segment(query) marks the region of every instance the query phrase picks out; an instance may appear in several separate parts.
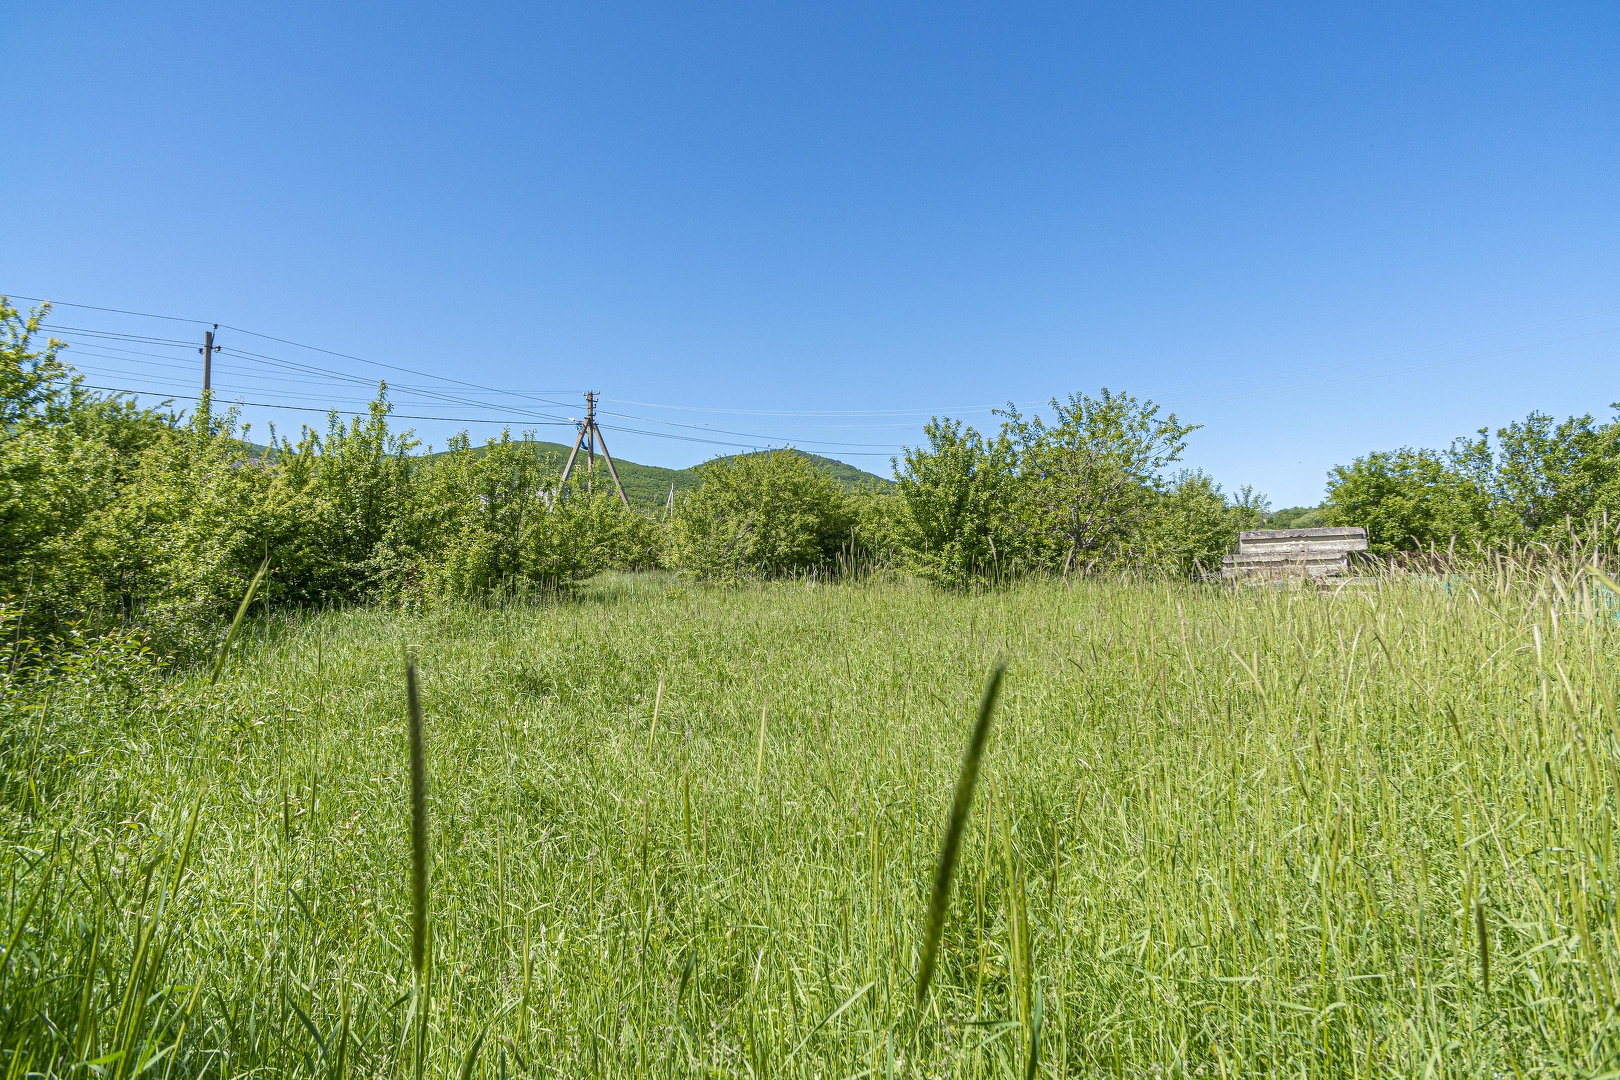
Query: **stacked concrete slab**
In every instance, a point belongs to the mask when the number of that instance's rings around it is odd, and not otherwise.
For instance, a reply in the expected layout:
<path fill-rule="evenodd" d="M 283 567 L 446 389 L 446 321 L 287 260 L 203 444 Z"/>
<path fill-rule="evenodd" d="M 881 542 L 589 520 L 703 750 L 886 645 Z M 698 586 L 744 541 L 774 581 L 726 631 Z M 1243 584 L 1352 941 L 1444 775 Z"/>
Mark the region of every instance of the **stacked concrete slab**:
<path fill-rule="evenodd" d="M 1249 531 L 1240 533 L 1238 554 L 1223 556 L 1222 577 L 1240 580 L 1271 580 L 1295 577 L 1315 579 L 1348 574 L 1350 553 L 1366 551 L 1368 547 L 1365 529 L 1358 527 L 1338 527 Z"/>

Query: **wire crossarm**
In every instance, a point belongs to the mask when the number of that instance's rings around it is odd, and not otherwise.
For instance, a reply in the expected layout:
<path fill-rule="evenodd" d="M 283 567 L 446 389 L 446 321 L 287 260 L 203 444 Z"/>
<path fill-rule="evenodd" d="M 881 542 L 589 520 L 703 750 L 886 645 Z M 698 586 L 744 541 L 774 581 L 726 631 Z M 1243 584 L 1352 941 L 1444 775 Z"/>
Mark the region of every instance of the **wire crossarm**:
<path fill-rule="evenodd" d="M 587 448 L 588 469 L 593 469 L 595 450 L 599 447 L 622 503 L 628 509 L 630 505 L 619 478 L 613 461 L 595 418 L 596 392 L 586 392 L 586 418 L 579 422 L 579 431 L 560 479 L 558 487 L 557 500 L 560 501 L 563 490 L 573 470 L 582 444 Z"/>

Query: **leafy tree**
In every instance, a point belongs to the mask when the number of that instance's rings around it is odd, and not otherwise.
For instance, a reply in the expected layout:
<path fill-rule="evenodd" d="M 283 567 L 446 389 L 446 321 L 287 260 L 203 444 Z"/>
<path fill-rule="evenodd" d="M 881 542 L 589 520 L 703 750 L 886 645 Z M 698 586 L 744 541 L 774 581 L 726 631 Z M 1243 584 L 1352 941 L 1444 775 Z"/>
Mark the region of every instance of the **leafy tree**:
<path fill-rule="evenodd" d="M 890 570 L 898 567 L 905 561 L 904 527 L 906 504 L 894 489 L 874 485 L 848 492 L 848 500 L 854 518 L 853 535 L 853 555 L 857 568 Z"/>
<path fill-rule="evenodd" d="M 958 421 L 934 419 L 925 429 L 929 445 L 907 451 L 896 485 L 904 511 L 897 534 L 913 568 L 932 580 L 958 587 L 983 577 L 1121 567 L 1187 572 L 1216 565 L 1242 528 L 1253 527 L 1262 519 L 1266 501 L 1246 487 L 1230 500 L 1207 474 L 1185 471 L 1167 480 L 1163 471 L 1180 458 L 1192 427 L 1161 413 L 1158 405 L 1104 389 L 1098 399 L 1080 393 L 1052 403 L 1052 419 L 1027 418 L 1009 406 L 997 437 L 988 439 Z"/>
<path fill-rule="evenodd" d="M 928 579 L 958 588 L 1001 567 L 1005 571 L 1016 568 L 1018 553 L 1012 521 L 1014 449 L 1005 432 L 991 441 L 960 421 L 934 418 L 923 428 L 928 447 L 906 449 L 903 467 L 897 467 L 897 495 L 902 505 L 896 521 L 896 536 L 908 553 L 912 568 Z"/>
<path fill-rule="evenodd" d="M 549 499 L 557 484 L 529 443 L 504 438 L 474 453 L 461 438 L 453 452 L 429 462 L 413 456 L 411 434 L 390 431 L 385 386 L 366 416 L 344 423 L 333 413 L 323 435 L 306 428 L 297 442 L 275 439 L 263 455 L 255 455 L 233 409 L 217 414 L 206 396 L 189 420 L 90 393 L 60 356 L 61 342 L 36 342 L 46 308 L 24 316 L 0 298 L 0 597 L 26 602 L 27 631 L 49 637 L 119 625 L 137 627 L 158 650 L 183 656 L 209 650 L 260 564 L 268 559 L 272 572 L 259 596 L 276 605 L 349 604 L 380 598 L 430 599 L 479 595 L 508 586 L 564 584 L 609 565 L 646 565 L 660 556 L 661 529 L 609 498 L 571 489 L 559 502 Z"/>
<path fill-rule="evenodd" d="M 1018 528 L 1025 537 L 1032 562 L 1065 571 L 1078 566 L 1130 562 L 1136 539 L 1144 535 L 1154 516 L 1163 487 L 1160 472 L 1180 458 L 1193 426 L 1181 424 L 1174 414 L 1161 418 L 1159 405 L 1124 394 L 1114 394 L 1105 388 L 1098 399 L 1076 392 L 1065 402 L 1052 399 L 1054 417 L 1050 425 L 1038 416 L 1026 420 L 1014 409 L 1007 410 L 1004 434 L 1014 448 L 1018 481 L 1016 487 Z"/>
<path fill-rule="evenodd" d="M 1323 527 L 1326 523 L 1320 507 L 1290 507 L 1268 514 L 1262 526 L 1267 529 L 1299 529 Z"/>
<path fill-rule="evenodd" d="M 1211 476 L 1199 470 L 1184 470 L 1172 477 L 1158 494 L 1151 522 L 1141 540 L 1136 546 L 1142 564 L 1185 574 L 1207 575 L 1219 571 L 1222 556 L 1230 551 L 1238 532 L 1261 526 L 1267 506 L 1265 498 L 1246 486 L 1229 499 Z"/>
<path fill-rule="evenodd" d="M 135 407 L 129 400 L 94 395 L 60 358 L 61 341 L 35 344 L 48 304 L 24 315 L 0 296 L 0 595 L 15 595 L 25 606 L 29 629 L 48 634 L 60 632 L 70 624 L 94 620 L 127 608 L 127 584 L 117 571 L 118 558 L 133 538 L 107 528 L 106 514 L 127 487 L 142 452 L 171 434 L 173 418 Z"/>
<path fill-rule="evenodd" d="M 1100 398 L 1073 392 L 1067 403 L 1052 399 L 1053 422 L 1038 417 L 1026 419 L 1010 407 L 1002 431 L 1013 447 L 1017 474 L 1017 524 L 1033 564 L 1064 571 L 1088 565 L 1128 562 L 1151 519 L 1164 485 L 1159 472 L 1181 458 L 1191 428 L 1171 415 L 1158 417 L 1158 405 L 1104 389 Z"/>
<path fill-rule="evenodd" d="M 475 451 L 464 433 L 452 439 L 448 452 L 416 467 L 408 506 L 390 528 L 371 563 L 383 596 L 412 605 L 434 599 L 479 597 L 503 589 L 560 588 L 611 566 L 644 566 L 656 561 L 662 533 L 648 517 L 623 507 L 613 491 L 587 492 L 585 478 L 577 476 L 559 493 L 558 478 L 529 436 L 516 441 L 506 432 Z"/>
<path fill-rule="evenodd" d="M 1374 452 L 1331 470 L 1327 497 L 1322 508 L 1325 522 L 1331 526 L 1362 526 L 1368 530 L 1369 551 L 1379 554 L 1447 545 L 1454 538 L 1468 542 L 1487 536 L 1488 499 L 1477 483 L 1446 456 L 1430 450 L 1403 448 L 1393 452 Z"/>
<path fill-rule="evenodd" d="M 1391 452 L 1375 452 L 1331 471 L 1324 514 L 1330 524 L 1366 525 L 1372 551 L 1384 553 L 1452 544 L 1564 543 L 1573 531 L 1584 535 L 1594 528 L 1605 542 L 1613 542 L 1620 501 L 1620 420 L 1598 425 L 1589 414 L 1557 423 L 1547 414 L 1532 412 L 1526 419 L 1496 430 L 1482 429 L 1472 438 L 1456 439 L 1446 451 L 1405 448 Z"/>
<path fill-rule="evenodd" d="M 35 348 L 34 341 L 50 308 L 46 304 L 24 316 L 4 297 L 0 297 L 0 431 L 8 435 L 25 426 L 63 421 L 71 372 L 58 356 L 65 344 L 50 338 L 42 348 Z"/>
<path fill-rule="evenodd" d="M 325 437 L 306 426 L 298 442 L 272 440 L 271 453 L 247 466 L 269 472 L 271 482 L 264 495 L 275 524 L 265 538 L 281 597 L 290 602 L 313 605 L 360 602 L 372 594 L 377 584 L 377 561 L 391 525 L 409 513 L 420 463 L 409 454 L 417 444 L 411 433 L 389 431 L 387 388 L 383 383 L 365 418 L 353 417 L 346 425 L 335 411 L 329 415 Z"/>
<path fill-rule="evenodd" d="M 1525 420 L 1497 430 L 1494 449 L 1487 429 L 1481 429 L 1474 439 L 1456 439 L 1448 455 L 1453 466 L 1483 491 L 1489 503 L 1489 534 L 1499 541 L 1558 543 L 1566 538 L 1570 527 L 1620 506 L 1620 423 L 1597 425 L 1590 413 L 1555 424 L 1551 416 L 1533 411 Z"/>
<path fill-rule="evenodd" d="M 801 454 L 790 450 L 717 459 L 699 468 L 699 486 L 679 500 L 671 523 L 669 557 L 676 570 L 701 579 L 722 580 L 789 575 L 834 565 L 841 548 L 851 540 L 855 519 L 853 506 L 835 478 Z"/>

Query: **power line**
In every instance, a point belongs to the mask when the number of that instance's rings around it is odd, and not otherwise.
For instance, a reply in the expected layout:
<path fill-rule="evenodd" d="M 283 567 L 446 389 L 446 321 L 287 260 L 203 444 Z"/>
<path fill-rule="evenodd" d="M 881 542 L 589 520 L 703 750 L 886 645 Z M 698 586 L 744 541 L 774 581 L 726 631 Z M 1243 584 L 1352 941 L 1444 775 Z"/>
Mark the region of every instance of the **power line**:
<path fill-rule="evenodd" d="M 120 309 L 105 308 L 68 302 L 55 302 L 40 298 L 16 295 L 17 299 L 62 306 L 104 311 L 137 316 L 208 325 L 213 325 L 236 332 L 330 356 L 415 375 L 420 377 L 491 393 L 508 394 L 513 392 L 421 371 L 399 365 L 376 361 L 354 355 L 307 344 L 227 324 Z M 137 340 L 151 344 L 193 345 L 192 343 L 134 335 L 117 335 L 106 332 L 63 326 L 58 329 L 101 336 L 119 337 L 125 340 Z M 534 397 L 544 403 L 566 408 L 564 403 Z"/>
<path fill-rule="evenodd" d="M 307 373 L 325 379 L 355 383 L 366 383 L 362 377 L 333 372 L 283 358 L 225 346 L 214 346 L 218 351 L 253 361 L 270 364 Z M 763 440 L 770 445 L 783 440 L 764 434 L 712 428 L 620 413 L 610 413 L 623 418 L 662 425 Z M 126 335 L 77 327 L 60 326 L 55 329 L 89 335 L 98 339 L 128 340 L 146 344 L 192 347 L 191 343 L 136 335 Z M 403 392 L 414 393 L 441 400 L 446 403 L 481 407 L 489 403 L 406 384 L 392 387 Z M 838 441 L 834 440 L 790 440 L 798 444 L 818 446 L 845 452 L 844 448 L 865 447 L 890 447 L 897 444 Z M 563 417 L 520 408 L 519 412 L 550 423 L 563 423 Z M 740 447 L 745 445 L 722 440 L 687 439 L 682 441 L 707 442 L 717 445 Z M 315 348 L 266 335 L 254 335 L 304 348 Z M 326 350 L 315 350 L 350 359 L 361 359 Z M 658 433 L 625 428 L 631 432 L 654 435 Z M 492 393 L 501 393 L 495 389 L 478 387 Z M 246 403 L 264 407 L 273 407 L 262 403 Z M 476 388 L 477 384 L 463 383 Z M 562 406 L 561 402 L 547 402 Z M 235 328 L 220 324 L 227 329 Z M 273 406 L 287 408 L 292 406 Z"/>
<path fill-rule="evenodd" d="M 1610 307 L 1420 348 L 1343 361 L 1280 373 L 1264 373 L 1227 379 L 1147 388 L 1143 394 L 1169 394 L 1294 377 L 1339 369 L 1349 365 L 1376 363 L 1462 346 L 1599 317 L 1620 311 L 1620 307 Z M 732 409 L 647 402 L 625 399 L 603 399 L 641 407 L 723 414 L 796 417 L 826 416 L 831 417 L 933 415 L 992 410 L 1000 405 L 964 405 L 932 409 L 798 411 Z M 545 404 L 568 408 L 564 403 L 537 397 L 545 392 L 503 390 L 371 360 L 225 324 L 218 324 L 234 331 L 296 347 L 490 393 L 531 396 Z M 210 321 L 17 295 L 12 298 L 66 307 L 204 325 Z M 194 347 L 193 343 L 131 335 L 114 335 L 106 332 L 80 329 L 79 332 L 155 344 Z M 1433 365 L 1423 365 L 1386 372 L 1356 374 L 1340 381 L 1353 381 L 1416 370 Z M 1225 395 L 1210 401 L 1227 401 L 1252 396 L 1266 396 L 1308 386 L 1258 391 L 1254 394 Z M 1442 361 L 1443 364 L 1488 357 L 1523 350 L 1516 349 Z M 1523 347 L 1531 348 L 1581 339 L 1577 336 Z M 1045 404 L 1039 400 L 1002 403 L 1018 406 Z M 635 418 L 647 422 L 674 425 L 654 418 Z M 736 433 L 746 437 L 756 437 L 750 433 Z M 828 445 L 842 445 L 825 440 Z"/>
<path fill-rule="evenodd" d="M 342 415 L 369 416 L 369 410 L 364 412 L 353 410 L 288 405 L 271 403 L 238 400 L 230 403 L 249 406 L 326 414 L 337 413 Z M 514 426 L 511 418 L 480 418 L 429 416 L 396 413 L 391 410 L 386 414 L 392 418 L 463 423 L 492 423 Z M 154 397 L 160 396 L 152 391 L 80 383 L 84 388 L 124 395 Z M 536 426 L 574 426 L 570 421 L 544 422 Z M 174 399 L 170 397 L 164 397 L 165 402 Z"/>
<path fill-rule="evenodd" d="M 127 356 L 112 355 L 84 347 L 74 351 L 74 356 L 115 360 L 124 365 L 134 364 L 144 367 L 155 367 L 192 372 L 195 365 L 171 359 L 158 354 L 144 353 Z M 249 362 L 293 368 L 307 380 L 320 380 L 345 385 L 376 386 L 374 382 L 363 377 L 321 370 L 294 362 L 255 356 Z M 391 384 L 388 390 L 406 397 L 417 396 L 439 400 L 451 404 L 466 404 L 482 408 L 489 403 L 455 397 L 408 384 Z M 220 366 L 219 371 L 236 376 L 232 381 L 249 389 L 261 389 L 277 393 L 290 392 L 277 385 L 260 383 L 256 377 L 262 373 L 250 369 Z M 93 374 L 117 375 L 123 372 L 102 370 L 88 365 L 74 365 Z M 542 419 L 559 421 L 563 418 L 527 410 L 520 410 Z M 249 357 L 236 350 L 227 350 L 231 354 Z M 152 359 L 137 359 L 136 355 Z M 286 385 L 286 380 L 274 380 Z M 307 389 L 293 381 L 300 389 Z"/>
<path fill-rule="evenodd" d="M 445 384 L 461 386 L 486 393 L 521 396 L 545 404 L 567 407 L 564 403 L 541 397 L 539 393 L 505 390 L 373 360 L 227 324 L 145 312 L 16 295 L 18 299 L 57 306 L 212 326 L 289 346 L 389 370 L 400 371 Z M 120 341 L 162 347 L 193 348 L 193 342 L 56 324 L 43 328 L 74 336 L 84 336 L 97 343 Z M 247 360 L 301 372 L 327 381 L 362 383 L 361 377 L 316 368 L 287 359 L 225 346 L 214 346 L 219 351 Z M 670 440 L 756 450 L 756 445 L 613 425 L 615 430 Z M 441 400 L 448 404 L 482 406 L 488 403 L 422 387 L 398 386 L 391 389 Z M 365 415 L 354 411 L 241 400 L 240 405 L 293 411 Z M 462 423 L 513 423 L 507 418 L 446 417 L 391 413 L 396 418 Z M 551 426 L 573 425 L 573 421 L 530 410 L 517 410 L 529 414 L 522 422 Z M 715 430 L 699 425 L 686 425 L 654 418 L 617 414 L 627 419 L 700 431 Z M 824 440 L 806 440 L 805 445 L 830 447 L 887 446 L 892 444 L 848 443 Z M 155 396 L 153 392 L 86 384 L 87 388 L 122 394 Z M 744 438 L 757 438 L 772 446 L 778 442 L 775 438 L 755 433 L 716 431 Z M 888 456 L 877 454 L 860 454 L 839 449 L 847 456 Z M 167 359 L 157 354 L 146 354 L 155 359 Z M 109 354 L 106 359 L 123 359 Z"/>
<path fill-rule="evenodd" d="M 365 385 L 369 385 L 371 381 L 360 376 L 319 368 L 278 357 L 222 346 L 214 346 L 217 351 L 230 353 L 254 362 L 266 363 L 296 370 L 321 379 Z M 133 341 L 138 343 L 191 349 L 195 347 L 194 343 L 139 335 L 132 335 L 77 327 L 49 326 L 46 328 L 91 337 L 91 343 L 107 348 L 105 340 Z M 485 407 L 487 402 L 452 396 L 429 388 L 406 384 L 397 384 L 394 388 L 404 392 L 441 400 L 446 403 Z M 551 414 L 519 409 L 540 419 L 555 421 L 563 419 Z M 159 354 L 144 354 L 157 358 Z M 494 393 L 502 392 L 490 389 Z"/>
<path fill-rule="evenodd" d="M 666 421 L 620 413 L 609 412 L 605 414 L 628 419 L 689 429 L 698 430 L 749 438 L 770 438 L 759 434 L 710 428 L 702 425 L 683 424 L 671 421 Z M 842 442 L 822 440 L 808 440 L 818 445 L 831 446 L 888 446 L 893 444 L 881 443 L 868 443 Z"/>
<path fill-rule="evenodd" d="M 1413 349 L 1339 361 L 1329 364 L 1275 373 L 1267 373 L 1210 381 L 1145 388 L 1141 396 L 1199 390 L 1249 382 L 1282 379 L 1399 359 L 1468 345 L 1600 317 L 1620 312 L 1620 305 L 1603 309 Z M 943 415 L 973 411 L 989 411 L 1009 405 L 1022 406 L 1046 404 L 1046 400 L 1012 401 L 997 404 L 967 405 L 928 409 L 794 411 L 736 409 L 657 403 L 625 399 L 604 399 L 618 404 L 682 411 L 722 414 L 797 417 L 839 417 L 913 415 Z M 1482 358 L 1614 332 L 1614 328 L 1585 335 L 1556 339 L 1501 352 L 1483 353 L 1441 362 L 1442 364 Z M 1396 374 L 1435 365 L 1423 365 L 1386 372 L 1363 374 L 1352 377 L 1357 380 L 1384 374 Z M 1260 391 L 1260 396 L 1278 391 Z M 1234 397 L 1222 397 L 1214 400 L 1225 401 Z"/>
<path fill-rule="evenodd" d="M 962 411 L 988 410 L 1002 407 L 1002 405 L 973 405 L 955 406 L 933 409 L 924 408 L 881 410 L 809 411 L 792 411 L 733 409 L 653 403 L 624 399 L 603 398 L 616 403 L 651 408 L 722 414 L 797 417 L 843 417 L 866 416 L 925 415 Z M 1039 400 L 1012 404 L 1040 404 Z"/>
<path fill-rule="evenodd" d="M 23 296 L 16 294 L 9 294 L 9 299 L 19 299 L 39 303 L 47 303 L 53 306 L 69 307 L 130 315 L 149 318 L 200 324 L 206 325 L 211 324 L 209 320 L 193 319 L 96 306 L 59 301 L 53 301 L 42 298 Z"/>
<path fill-rule="evenodd" d="M 131 341 L 148 344 L 188 348 L 196 347 L 195 341 L 162 338 L 146 335 L 139 335 L 46 323 L 41 328 L 47 331 L 60 331 L 66 333 L 92 337 Z"/>
<path fill-rule="evenodd" d="M 1609 308 L 1425 347 L 1287 372 L 1269 372 L 1223 380 L 1149 388 L 1144 394 L 1160 395 L 1282 380 L 1441 351 L 1612 314 L 1620 307 Z M 1389 376 L 1511 354 L 1620 332 L 1619 326 L 1586 333 L 1381 371 L 1364 371 L 1318 382 L 1243 391 L 1189 403 L 1196 404 L 1244 399 Z M 915 417 L 993 410 L 995 405 L 971 405 L 934 409 L 834 410 L 752 410 L 666 404 L 620 399 L 606 399 L 643 408 L 730 415 L 797 417 Z M 566 404 L 540 395 L 563 392 L 504 390 L 307 344 L 226 324 L 217 324 L 227 330 L 328 356 L 418 376 L 439 384 L 566 408 Z M 826 447 L 845 456 L 891 456 L 852 449 L 858 447 L 900 447 L 896 444 L 816 440 L 781 440 L 772 436 L 622 413 L 605 414 L 662 427 L 759 440 L 769 446 L 788 442 L 804 446 Z M 120 350 L 110 342 L 192 349 L 196 342 L 62 325 L 48 325 L 44 328 L 87 339 L 88 345 L 164 360 L 161 354 Z M 365 377 L 242 349 L 216 347 L 243 360 L 297 373 L 306 379 L 353 385 L 369 385 Z M 516 408 L 509 399 L 504 407 L 527 415 L 518 420 L 391 414 L 401 418 L 463 423 L 533 423 L 543 426 L 561 426 L 578 422 L 538 410 Z M 477 409 L 492 407 L 490 402 L 429 387 L 405 384 L 390 387 L 399 394 Z M 615 425 L 614 430 L 677 441 L 741 448 L 759 448 L 745 443 Z M 58 301 L 58 306 L 201 325 L 214 325 L 204 320 Z M 331 412 L 326 408 L 243 401 L 243 405 L 311 412 Z M 849 428 L 907 427 L 911 424 L 866 425 L 848 424 Z M 297 392 L 259 386 L 273 394 Z M 52 303 L 41 298 L 16 296 L 21 300 Z M 1043 404 L 1032 401 L 1005 403 L 1014 406 Z M 136 363 L 143 362 L 109 355 L 104 358 Z M 230 371 L 251 381 L 252 373 Z M 144 391 L 115 390 L 119 393 L 149 393 Z"/>
<path fill-rule="evenodd" d="M 738 443 L 609 425 L 607 429 L 678 441 L 753 450 L 789 448 L 792 443 L 785 443 L 778 446 Z M 520 428 L 531 424 L 527 419 L 517 420 L 510 417 L 457 417 L 435 416 L 401 413 L 390 410 L 387 414 L 390 418 L 458 423 L 487 423 Z M 230 403 L 254 407 L 306 412 L 327 415 L 334 413 L 347 416 L 368 416 L 370 411 L 293 405 L 241 400 Z M 80 384 L 88 389 L 117 394 L 146 397 L 160 397 L 165 401 L 172 401 L 174 397 L 151 391 L 86 383 Z M 532 424 L 539 427 L 577 427 L 573 421 L 553 420 Z M 863 456 L 892 457 L 892 454 L 850 452 L 843 456 Z"/>

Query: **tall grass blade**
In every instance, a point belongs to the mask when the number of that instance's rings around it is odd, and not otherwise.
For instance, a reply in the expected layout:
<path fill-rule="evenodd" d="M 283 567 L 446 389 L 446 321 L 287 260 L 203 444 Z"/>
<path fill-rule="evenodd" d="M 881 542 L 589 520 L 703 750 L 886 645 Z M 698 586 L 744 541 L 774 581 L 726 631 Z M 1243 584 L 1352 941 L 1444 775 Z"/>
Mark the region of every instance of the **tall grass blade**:
<path fill-rule="evenodd" d="M 217 684 L 227 659 L 234 638 L 259 585 L 267 572 L 269 564 L 268 554 L 251 582 L 238 608 L 219 651 L 212 671 L 211 684 Z"/>
<path fill-rule="evenodd" d="M 1030 1038 L 1026 1069 L 1026 1080 L 1034 1080 L 1038 1072 L 1042 1029 L 1042 1005 L 1040 989 L 1038 983 L 1034 990 L 1033 1012 L 1030 1027 Z"/>
<path fill-rule="evenodd" d="M 487 1026 L 479 1032 L 464 1058 L 459 1071 L 459 1080 L 469 1080 L 473 1077 L 476 1066 L 477 1060 L 489 1029 Z"/>
<path fill-rule="evenodd" d="M 58 852 L 53 851 L 52 857 L 45 867 L 38 885 L 24 907 L 21 915 L 14 927 L 7 943 L 4 957 L 0 959 L 0 1000 L 3 1000 L 3 995 L 12 960 L 29 919 L 50 883 Z"/>
<path fill-rule="evenodd" d="M 783 1060 L 784 1068 L 813 1037 L 817 1033 L 854 1005 L 869 991 L 876 985 L 875 981 L 870 981 L 853 993 L 839 1006 L 812 1028 L 788 1054 Z"/>
<path fill-rule="evenodd" d="M 650 727 L 647 746 L 647 753 L 650 759 L 654 743 L 665 689 L 664 677 L 660 676 L 656 690 L 654 710 Z"/>
<path fill-rule="evenodd" d="M 754 786 L 756 797 L 759 792 L 762 775 L 766 736 L 767 712 L 768 704 L 762 704 L 756 763 L 756 771 L 754 779 Z"/>
<path fill-rule="evenodd" d="M 981 697 L 977 718 L 963 762 L 938 863 L 930 901 L 924 948 L 917 979 L 917 1000 L 919 1004 L 924 1000 L 933 977 L 948 904 L 950 889 L 962 833 L 970 810 L 972 798 L 992 717 L 1006 671 L 1005 662 L 998 662 L 990 674 Z"/>
<path fill-rule="evenodd" d="M 408 653 L 406 659 L 410 788 L 411 895 L 412 907 L 411 930 L 411 959 L 414 983 L 413 1022 L 415 1026 L 413 1044 L 413 1075 L 419 1079 L 425 1070 L 428 1009 L 426 970 L 428 953 L 428 876 L 427 825 L 427 782 L 425 760 L 423 720 L 415 655 Z"/>

